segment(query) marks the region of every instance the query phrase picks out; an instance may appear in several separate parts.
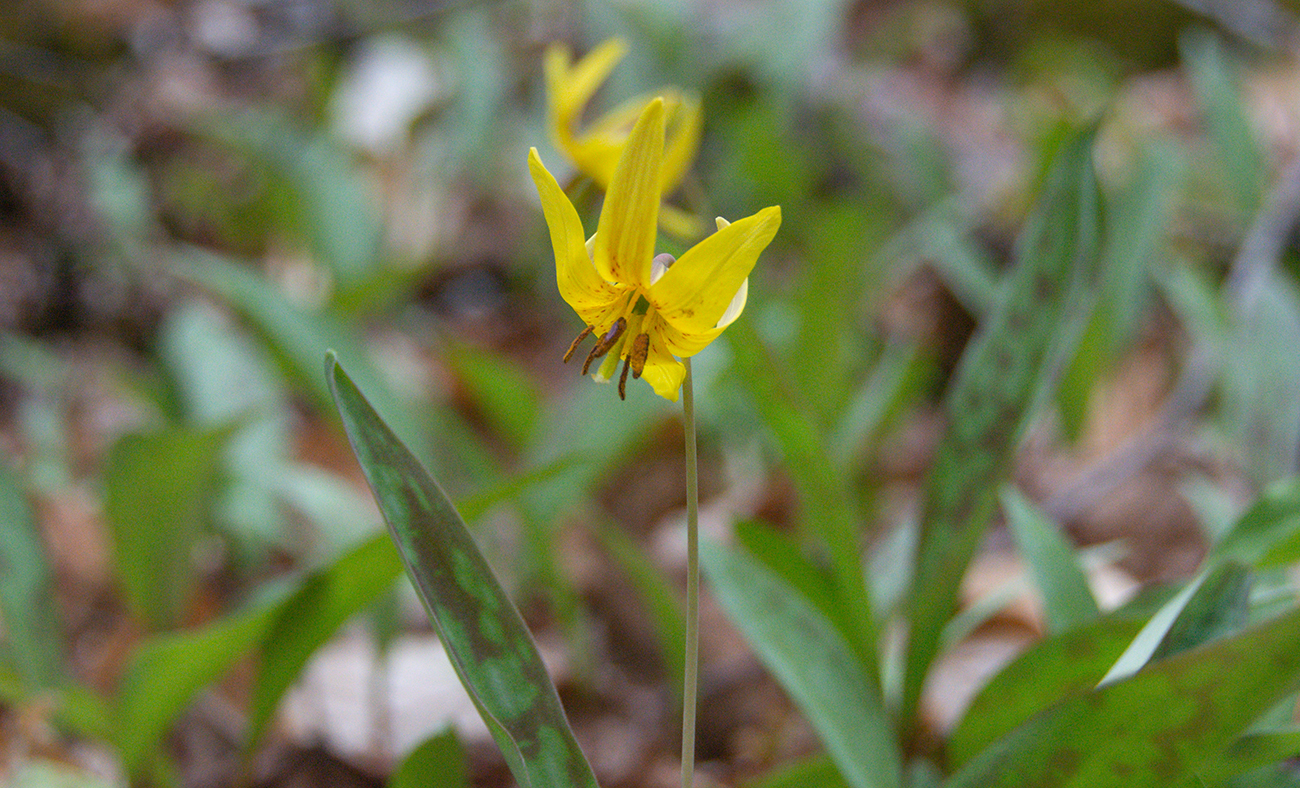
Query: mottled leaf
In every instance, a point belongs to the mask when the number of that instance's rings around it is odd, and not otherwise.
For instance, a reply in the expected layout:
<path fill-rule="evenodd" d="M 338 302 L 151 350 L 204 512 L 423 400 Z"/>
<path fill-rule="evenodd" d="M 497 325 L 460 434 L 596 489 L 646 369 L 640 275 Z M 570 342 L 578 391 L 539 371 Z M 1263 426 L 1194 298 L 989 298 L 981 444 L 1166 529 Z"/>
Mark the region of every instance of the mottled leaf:
<path fill-rule="evenodd" d="M 1035 643 L 1003 669 L 979 691 L 948 739 L 949 762 L 959 767 L 992 743 L 1047 707 L 1069 696 L 1095 687 L 1143 627 L 1144 619 L 1113 614 L 1089 624 L 1045 638 Z"/>
<path fill-rule="evenodd" d="M 595 777 L 572 735 L 554 687 L 518 611 L 500 587 L 452 504 L 410 451 L 396 437 L 353 384 L 331 353 L 327 358 L 326 376 L 353 449 L 371 486 L 407 570 L 449 654 L 451 661 L 520 784 L 529 788 L 595 788 Z"/>
<path fill-rule="evenodd" d="M 911 720 L 930 665 L 939 648 L 942 630 L 954 611 L 959 583 L 994 510 L 998 486 L 1002 483 L 1037 398 L 1051 380 L 1051 359 L 1061 357 L 1077 321 L 1069 317 L 1071 309 L 1087 303 L 1087 285 L 1094 275 L 1101 207 L 1091 156 L 1092 132 L 1074 135 L 1061 145 L 1036 211 L 1019 239 L 1017 265 L 1004 279 L 999 302 L 986 317 L 964 353 L 944 402 L 949 424 L 937 450 L 925 489 L 904 676 L 903 719 Z"/>
<path fill-rule="evenodd" d="M 1129 678 L 1072 697 L 1039 714 L 985 750 L 949 780 L 946 788 L 1161 788 L 1193 775 L 1216 757 L 1254 719 L 1296 686 L 1300 663 L 1300 610 L 1296 610 L 1235 636 L 1151 664 Z"/>

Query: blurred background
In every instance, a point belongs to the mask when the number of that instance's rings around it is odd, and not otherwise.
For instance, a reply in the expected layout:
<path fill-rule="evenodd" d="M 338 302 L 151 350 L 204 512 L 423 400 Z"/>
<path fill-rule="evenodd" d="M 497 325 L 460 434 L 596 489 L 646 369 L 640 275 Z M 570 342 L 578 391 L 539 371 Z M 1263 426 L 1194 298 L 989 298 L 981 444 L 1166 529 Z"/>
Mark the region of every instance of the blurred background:
<path fill-rule="evenodd" d="M 0 14 L 0 622 L 0 772 L 19 785 L 120 785 L 135 771 L 136 725 L 157 731 L 147 784 L 397 785 L 406 755 L 423 742 L 449 785 L 507 786 L 510 777 L 406 587 L 345 604 L 285 676 L 285 697 L 257 690 L 258 654 L 276 643 L 213 627 L 338 563 L 383 527 L 330 405 L 321 363 L 329 347 L 457 502 L 536 635 L 602 786 L 668 786 L 676 782 L 684 483 L 679 410 L 636 383 L 625 402 L 559 360 L 581 324 L 556 293 L 553 256 L 524 156 L 535 145 L 594 229 L 601 196 L 549 144 L 541 60 L 546 45 L 561 40 L 581 54 L 615 34 L 631 45 L 592 111 L 670 83 L 702 95 L 705 121 L 700 158 L 672 202 L 707 219 L 782 205 L 785 224 L 753 273 L 746 315 L 696 360 L 705 538 L 726 540 L 735 522 L 763 522 L 792 533 L 821 507 L 862 527 L 878 600 L 897 599 L 893 572 L 941 424 L 937 405 L 963 348 L 991 301 L 1052 154 L 1067 131 L 1094 123 L 1107 224 L 1094 316 L 1022 450 L 1015 481 L 1079 544 L 1101 595 L 1114 605 L 1140 584 L 1188 575 L 1213 535 L 1270 483 L 1294 476 L 1300 439 L 1300 267 L 1294 230 L 1300 210 L 1300 75 L 1295 7 L 1270 1 L 796 0 L 621 2 L 362 0 L 6 0 Z M 704 785 L 745 785 L 818 747 L 809 728 L 706 597 L 699 757 Z M 1042 627 L 1008 538 L 995 530 L 971 575 L 970 599 L 997 599 L 946 663 L 926 708 L 936 730 L 951 722 L 978 683 Z M 170 664 L 201 692 L 166 702 L 140 683 L 151 665 Z M 201 657 L 149 663 L 179 642 Z M 251 718 L 263 731 L 251 755 L 244 751 Z"/>

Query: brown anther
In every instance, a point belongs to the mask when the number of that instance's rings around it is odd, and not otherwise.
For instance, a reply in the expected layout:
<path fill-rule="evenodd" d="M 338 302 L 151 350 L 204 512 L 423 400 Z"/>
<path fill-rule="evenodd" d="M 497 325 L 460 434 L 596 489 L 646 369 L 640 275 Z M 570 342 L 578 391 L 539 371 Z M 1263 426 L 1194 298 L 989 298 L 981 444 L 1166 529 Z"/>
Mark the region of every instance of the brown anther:
<path fill-rule="evenodd" d="M 631 360 L 630 354 L 624 361 L 623 367 L 620 376 L 618 387 L 619 396 L 622 401 L 626 399 L 625 393 L 627 379 Z"/>
<path fill-rule="evenodd" d="M 582 374 L 587 374 L 591 363 L 597 358 L 604 356 L 615 344 L 626 328 L 626 319 L 620 316 L 606 333 L 597 342 L 585 360 L 582 370 Z"/>
<path fill-rule="evenodd" d="M 593 327 L 588 324 L 582 331 L 572 342 L 563 357 L 563 362 L 567 363 L 573 355 L 576 350 L 578 345 L 593 331 Z"/>
<path fill-rule="evenodd" d="M 628 358 L 632 371 L 633 378 L 639 378 L 643 372 L 648 358 L 649 344 L 649 338 L 648 334 L 643 333 L 638 335 L 634 338 L 631 350 Z"/>

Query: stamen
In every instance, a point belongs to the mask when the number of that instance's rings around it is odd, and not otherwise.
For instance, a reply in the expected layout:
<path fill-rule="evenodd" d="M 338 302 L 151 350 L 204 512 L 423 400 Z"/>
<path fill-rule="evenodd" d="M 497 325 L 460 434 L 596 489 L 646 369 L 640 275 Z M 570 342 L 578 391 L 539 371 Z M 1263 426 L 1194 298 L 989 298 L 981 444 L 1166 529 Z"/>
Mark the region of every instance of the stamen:
<path fill-rule="evenodd" d="M 619 395 L 621 400 L 626 400 L 625 391 L 629 368 L 631 360 L 630 354 L 629 357 L 624 360 L 623 368 L 620 377 L 618 387 Z"/>
<path fill-rule="evenodd" d="M 573 355 L 577 347 L 586 337 L 592 333 L 593 327 L 588 324 L 582 331 L 572 342 L 563 357 L 563 362 L 567 363 Z"/>
<path fill-rule="evenodd" d="M 628 357 L 628 361 L 632 369 L 632 374 L 633 378 L 639 378 L 643 372 L 648 358 L 649 342 L 649 338 L 648 334 L 643 333 L 637 335 L 634 339 L 630 353 Z"/>
<path fill-rule="evenodd" d="M 625 317 L 619 317 L 606 333 L 597 342 L 585 360 L 582 370 L 582 374 L 587 374 L 591 364 L 595 359 L 604 356 L 617 341 L 626 328 L 626 321 Z"/>

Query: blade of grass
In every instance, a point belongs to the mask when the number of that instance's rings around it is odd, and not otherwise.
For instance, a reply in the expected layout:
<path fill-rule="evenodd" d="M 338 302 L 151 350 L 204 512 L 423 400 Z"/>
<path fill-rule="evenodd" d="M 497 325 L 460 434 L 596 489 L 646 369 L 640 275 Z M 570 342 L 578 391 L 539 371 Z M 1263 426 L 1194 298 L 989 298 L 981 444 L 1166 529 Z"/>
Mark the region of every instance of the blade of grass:
<path fill-rule="evenodd" d="M 326 377 L 353 449 L 372 488 L 406 569 L 445 645 L 453 665 L 520 784 L 532 788 L 596 788 L 595 778 L 569 727 L 555 689 L 519 613 L 496 580 L 455 509 L 435 481 L 381 419 L 330 353 L 326 359 Z"/>

